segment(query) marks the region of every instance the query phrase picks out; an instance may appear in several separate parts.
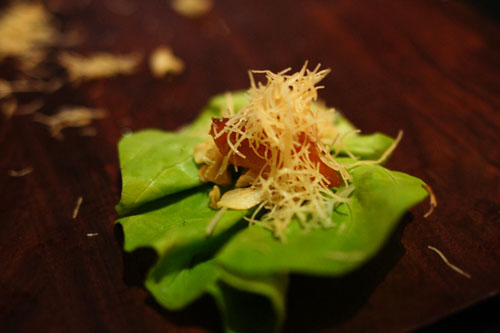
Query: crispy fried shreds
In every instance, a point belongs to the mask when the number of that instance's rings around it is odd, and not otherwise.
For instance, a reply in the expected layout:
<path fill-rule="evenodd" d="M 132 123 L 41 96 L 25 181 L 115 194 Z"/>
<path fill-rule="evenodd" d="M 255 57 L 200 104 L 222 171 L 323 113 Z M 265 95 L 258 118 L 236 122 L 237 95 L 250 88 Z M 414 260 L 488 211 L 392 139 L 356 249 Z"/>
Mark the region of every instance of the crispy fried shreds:
<path fill-rule="evenodd" d="M 52 26 L 52 19 L 50 14 L 40 2 L 29 2 L 17 1 L 5 9 L 0 17 L 0 60 L 9 57 L 16 58 L 20 63 L 22 69 L 26 71 L 33 68 L 45 59 L 47 48 L 56 44 L 60 39 L 59 34 L 56 29 Z"/>
<path fill-rule="evenodd" d="M 8 119 L 12 117 L 16 111 L 18 107 L 17 98 L 16 100 L 15 96 L 11 96 L 0 101 L 0 108 L 1 114 L 2 112 L 7 119 Z"/>
<path fill-rule="evenodd" d="M 3 114 L 8 118 L 17 115 L 29 115 L 34 113 L 41 109 L 45 104 L 42 98 L 38 98 L 25 104 L 19 105 L 15 93 L 26 93 L 30 92 L 37 93 L 49 94 L 53 93 L 61 88 L 64 82 L 60 79 L 56 78 L 47 81 L 43 80 L 28 80 L 24 79 L 13 81 L 8 81 L 0 79 L 0 108 Z"/>
<path fill-rule="evenodd" d="M 171 5 L 174 10 L 181 15 L 191 18 L 194 18 L 202 16 L 209 12 L 213 8 L 213 4 L 212 0 L 172 0 Z"/>
<path fill-rule="evenodd" d="M 209 193 L 209 198 L 210 202 L 209 207 L 213 208 L 214 209 L 218 209 L 217 203 L 219 200 L 221 196 L 220 188 L 216 185 L 215 184 L 213 188 Z"/>
<path fill-rule="evenodd" d="M 168 74 L 174 74 L 174 75 L 182 73 L 184 70 L 184 62 L 179 58 L 175 56 L 170 48 L 162 46 L 153 51 L 149 59 L 149 63 L 150 69 L 154 76 L 158 78 L 162 78 Z"/>
<path fill-rule="evenodd" d="M 244 210 L 256 207 L 251 217 L 245 219 L 252 224 L 258 224 L 272 231 L 277 238 L 286 239 L 286 230 L 295 218 L 304 229 L 336 227 L 331 220 L 331 213 L 338 205 L 350 202 L 349 197 L 355 189 L 347 169 L 357 165 L 382 163 L 396 147 L 402 138 L 402 132 L 378 160 L 355 160 L 349 164 L 343 164 L 335 159 L 341 150 L 346 151 L 343 142 L 344 136 L 354 132 L 342 134 L 335 124 L 335 110 L 317 102 L 319 83 L 330 71 L 320 69 L 319 65 L 313 70 L 309 70 L 306 63 L 298 73 L 288 74 L 290 69 L 277 73 L 269 71 L 250 71 L 251 86 L 247 93 L 248 103 L 235 113 L 232 104 L 231 95 L 227 96 L 227 106 L 220 119 L 214 119 L 210 133 L 212 138 L 194 149 L 195 162 L 201 164 L 199 172 L 201 181 L 230 186 L 231 180 L 228 170 L 234 170 L 240 174 L 232 189 L 225 192 L 217 203 L 218 208 Z M 253 74 L 264 74 L 267 82 L 255 82 Z M 216 222 L 210 222 L 207 232 L 212 231 Z"/>
<path fill-rule="evenodd" d="M 317 114 L 318 126 L 318 135 L 322 143 L 327 146 L 336 146 L 335 144 L 339 137 L 338 131 L 335 125 L 335 112 L 336 112 L 334 108 L 328 108 L 323 101 L 319 101 L 315 105 L 316 109 L 318 110 Z"/>
<path fill-rule="evenodd" d="M 428 211 L 424 214 L 424 218 L 428 218 L 433 212 L 435 208 L 436 206 L 437 208 L 437 200 L 433 192 L 431 187 L 429 185 L 425 185 L 424 187 L 427 192 L 429 193 L 430 207 Z"/>
<path fill-rule="evenodd" d="M 40 113 L 35 113 L 35 121 L 37 121 L 48 126 L 53 137 L 57 137 L 64 128 L 69 127 L 86 127 L 95 119 L 103 119 L 107 114 L 107 112 L 101 109 L 93 109 L 81 106 L 68 106 L 60 109 L 59 112 L 51 116 L 44 115 Z"/>
<path fill-rule="evenodd" d="M 44 103 L 42 99 L 36 99 L 30 102 L 19 106 L 16 111 L 14 115 L 29 115 L 33 114 L 41 109 L 44 105 Z"/>
<path fill-rule="evenodd" d="M 58 79 L 53 79 L 48 81 L 40 80 L 25 80 L 7 81 L 0 78 L 0 108 L 3 114 L 8 118 L 14 115 L 24 115 L 31 114 L 39 110 L 44 104 L 43 99 L 35 99 L 34 101 L 18 106 L 15 93 L 36 92 L 49 94 L 54 92 L 61 88 L 63 84 L 62 80 Z"/>
<path fill-rule="evenodd" d="M 19 170 L 14 170 L 12 169 L 8 171 L 9 176 L 14 177 L 22 177 L 27 175 L 33 172 L 33 168 L 31 167 L 27 167 Z"/>
<path fill-rule="evenodd" d="M 48 81 L 40 80 L 24 80 L 26 79 L 11 81 L 7 81 L 0 78 L 0 99 L 11 95 L 14 93 L 39 92 L 48 94 L 53 93 L 62 87 L 64 83 L 61 79 L 56 78 Z"/>
<path fill-rule="evenodd" d="M 11 88 L 10 88 L 12 93 L 37 92 L 48 94 L 54 93 L 58 90 L 64 85 L 64 81 L 59 78 L 54 78 L 47 81 L 43 80 L 25 80 L 25 79 L 13 81 L 8 82 Z"/>
<path fill-rule="evenodd" d="M 249 160 L 248 156 L 242 155 L 244 141 L 257 157 L 266 162 L 260 170 L 255 169 L 252 174 L 244 170 L 238 181 L 235 189 L 225 192 L 217 204 L 218 206 L 233 209 L 247 209 L 258 206 L 255 212 L 265 209 L 265 214 L 258 220 L 253 216 L 247 220 L 251 223 L 259 224 L 273 231 L 276 237 L 284 239 L 286 230 L 294 217 L 297 217 L 305 228 L 331 227 L 330 216 L 335 204 L 348 201 L 348 197 L 342 197 L 330 189 L 325 175 L 320 172 L 319 162 L 315 162 L 311 157 L 310 151 L 318 151 L 318 159 L 331 169 L 339 172 L 344 180 L 350 179 L 346 170 L 329 154 L 330 148 L 323 141 L 322 133 L 337 133 L 333 123 L 333 109 L 311 106 L 317 98 L 318 83 L 328 74 L 329 70 L 320 70 L 319 66 L 312 70 L 307 70 L 307 62 L 299 72 L 288 75 L 287 70 L 277 73 L 266 71 L 253 71 L 266 76 L 267 82 L 256 84 L 251 71 L 251 87 L 248 93 L 249 103 L 236 113 L 226 117 L 227 121 L 221 130 L 214 132 L 215 142 L 225 134 L 229 148 L 229 153 L 218 158 L 216 163 L 202 165 L 200 171 L 201 180 L 205 181 L 215 175 L 220 175 L 227 171 L 230 158 L 237 155 L 242 159 Z M 205 143 L 196 151 L 202 156 L 194 156 L 197 162 L 206 163 L 205 159 L 210 160 L 208 153 L 213 154 L 210 143 Z M 219 171 L 214 170 L 220 165 Z M 321 125 L 326 128 L 320 130 Z"/>
<path fill-rule="evenodd" d="M 115 54 L 100 52 L 88 56 L 84 56 L 73 53 L 61 53 L 58 58 L 60 65 L 64 67 L 68 73 L 70 80 L 75 81 L 82 81 L 130 74 L 134 72 L 142 57 L 136 53 L 128 54 Z"/>
<path fill-rule="evenodd" d="M 79 210 L 83 201 L 83 197 L 81 196 L 80 195 L 77 199 L 72 215 L 73 220 L 74 219 L 78 216 Z"/>
<path fill-rule="evenodd" d="M 12 86 L 10 82 L 2 79 L 0 77 L 0 99 L 10 96 L 12 93 Z"/>
<path fill-rule="evenodd" d="M 436 248 L 432 246 L 428 245 L 427 247 L 431 250 L 438 254 L 445 264 L 452 269 L 458 273 L 469 279 L 471 279 L 471 275 L 467 273 L 458 267 L 450 263 L 448 259 L 446 257 L 441 251 Z"/>

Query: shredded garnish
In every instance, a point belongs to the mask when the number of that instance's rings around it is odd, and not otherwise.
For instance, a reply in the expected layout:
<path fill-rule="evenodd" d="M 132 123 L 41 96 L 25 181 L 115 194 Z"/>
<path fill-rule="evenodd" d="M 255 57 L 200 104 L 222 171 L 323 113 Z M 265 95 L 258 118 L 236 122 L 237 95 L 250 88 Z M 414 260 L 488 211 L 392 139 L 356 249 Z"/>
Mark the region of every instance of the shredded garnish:
<path fill-rule="evenodd" d="M 5 9 L 0 18 L 0 62 L 3 58 L 10 57 L 14 57 L 19 61 L 23 69 L 28 70 L 34 67 L 45 59 L 47 48 L 57 43 L 59 39 L 59 34 L 55 28 L 51 24 L 51 17 L 49 13 L 40 2 L 29 2 L 17 1 Z"/>
<path fill-rule="evenodd" d="M 33 169 L 32 167 L 28 167 L 18 170 L 8 170 L 9 176 L 14 177 L 22 177 L 27 175 L 31 173 L 32 173 Z"/>
<path fill-rule="evenodd" d="M 404 131 L 400 130 L 395 140 L 391 145 L 382 155 L 379 159 L 375 160 L 369 160 L 357 161 L 351 164 L 348 164 L 344 166 L 349 168 L 361 165 L 365 165 L 378 164 L 382 163 L 390 156 L 397 146 L 401 140 L 403 136 L 403 132 Z"/>
<path fill-rule="evenodd" d="M 149 62 L 150 67 L 151 71 L 155 77 L 160 78 L 164 77 L 168 74 L 179 74 L 183 72 L 184 68 L 184 62 L 179 58 L 175 56 L 170 48 L 163 46 L 158 48 L 154 51 L 150 57 Z"/>
<path fill-rule="evenodd" d="M 455 271 L 469 279 L 471 279 L 471 275 L 467 273 L 458 267 L 450 263 L 449 261 L 444 255 L 441 251 L 436 248 L 432 246 L 428 245 L 427 247 L 431 250 L 438 254 L 445 264 Z"/>
<path fill-rule="evenodd" d="M 8 118 L 9 118 L 15 115 L 28 115 L 34 113 L 44 106 L 44 101 L 39 98 L 25 104 L 19 105 L 15 93 L 26 92 L 52 93 L 58 90 L 63 84 L 62 80 L 54 79 L 48 81 L 40 80 L 25 80 L 25 79 L 13 81 L 7 81 L 0 78 L 0 107 L 3 114 Z"/>
<path fill-rule="evenodd" d="M 35 120 L 48 126 L 49 126 L 52 136 L 56 138 L 65 127 L 84 127 L 89 125 L 93 119 L 101 119 L 105 117 L 107 113 L 101 109 L 95 109 L 79 106 L 69 106 L 67 107 L 63 107 L 57 114 L 50 116 L 44 115 L 40 113 L 35 113 Z"/>
<path fill-rule="evenodd" d="M 0 101 L 0 110 L 4 115 L 7 119 L 11 118 L 17 110 L 18 106 L 17 100 L 14 96 L 10 96 L 10 97 L 5 99 L 2 101 Z"/>
<path fill-rule="evenodd" d="M 227 210 L 228 209 L 224 207 L 218 211 L 212 219 L 207 226 L 205 230 L 207 236 L 210 236 L 213 232 L 214 231 L 217 224 L 223 215 Z"/>
<path fill-rule="evenodd" d="M 12 93 L 12 86 L 10 82 L 2 79 L 0 77 L 0 99 L 10 96 Z"/>
<path fill-rule="evenodd" d="M 321 227 L 332 227 L 331 215 L 336 203 L 347 201 L 347 197 L 336 195 L 328 186 L 329 180 L 320 170 L 320 165 L 324 165 L 335 173 L 339 172 L 349 178 L 347 171 L 330 154 L 330 148 L 322 142 L 321 133 L 333 134 L 333 109 L 321 108 L 311 109 L 312 104 L 317 98 L 318 83 L 328 74 L 329 70 L 320 70 L 319 66 L 312 71 L 307 70 L 307 62 L 299 73 L 287 75 L 288 69 L 276 74 L 269 71 L 254 71 L 249 73 L 252 85 L 248 93 L 249 103 L 236 114 L 229 107 L 227 122 L 222 130 L 214 134 L 215 141 L 224 135 L 229 149 L 219 166 L 219 174 L 226 172 L 229 164 L 235 155 L 243 159 L 247 158 L 241 150 L 242 143 L 247 139 L 252 153 L 265 162 L 261 169 L 245 172 L 237 182 L 239 187 L 246 185 L 250 186 L 227 191 L 218 202 L 218 206 L 234 209 L 247 209 L 261 204 L 260 209 L 265 209 L 266 213 L 257 220 L 256 216 L 247 219 L 252 223 L 260 224 L 273 231 L 278 238 L 284 237 L 284 232 L 295 216 L 308 228 Z M 253 73 L 265 74 L 268 83 L 255 85 Z M 216 147 L 213 141 L 203 144 L 207 152 Z M 326 130 L 320 126 L 328 126 Z"/>
<path fill-rule="evenodd" d="M 89 237 L 94 237 L 100 235 L 97 233 L 87 233 L 86 236 Z"/>
<path fill-rule="evenodd" d="M 87 57 L 72 53 L 63 53 L 59 55 L 59 62 L 67 71 L 71 80 L 76 81 L 89 80 L 110 77 L 122 74 L 122 75 L 131 74 L 140 62 L 141 58 L 138 54 L 114 54 L 100 52 Z"/>
<path fill-rule="evenodd" d="M 44 105 L 43 99 L 42 101 L 40 98 L 26 104 L 19 106 L 17 110 L 15 111 L 15 115 L 30 115 L 36 112 L 41 109 Z"/>
<path fill-rule="evenodd" d="M 76 204 L 73 211 L 72 216 L 73 220 L 74 218 L 75 220 L 78 215 L 79 210 L 81 205 L 83 201 L 83 197 L 81 196 L 80 195 L 77 199 Z"/>
<path fill-rule="evenodd" d="M 226 95 L 227 109 L 221 112 L 223 119 L 213 119 L 211 133 L 212 139 L 196 147 L 194 153 L 195 162 L 204 164 L 199 171 L 201 180 L 213 182 L 219 185 L 228 185 L 233 183 L 228 172 L 230 164 L 239 175 L 234 189 L 225 192 L 217 203 L 217 207 L 242 210 L 255 207 L 251 217 L 245 218 L 252 224 L 258 224 L 272 231 L 277 238 L 284 239 L 286 230 L 294 218 L 304 229 L 336 227 L 331 220 L 332 212 L 338 205 L 349 202 L 349 197 L 355 189 L 347 169 L 358 165 L 383 163 L 401 140 L 402 132 L 377 161 L 356 161 L 348 165 L 340 164 L 335 158 L 341 149 L 347 151 L 343 146 L 343 138 L 351 133 L 340 134 L 335 126 L 334 117 L 335 110 L 317 102 L 318 92 L 322 87 L 317 85 L 330 71 L 320 69 L 320 64 L 313 70 L 309 70 L 306 63 L 298 73 L 288 74 L 290 69 L 277 73 L 269 71 L 249 71 L 251 86 L 247 94 L 249 102 L 236 113 L 233 108 L 231 95 Z M 263 74 L 268 81 L 264 84 L 255 82 L 254 74 Z M 207 233 L 212 230 L 216 222 L 212 222 L 207 229 Z"/>
<path fill-rule="evenodd" d="M 53 93 L 62 87 L 64 83 L 64 81 L 58 78 L 54 78 L 48 81 L 40 80 L 25 80 L 25 79 L 7 82 L 10 86 L 10 93 L 27 92 Z"/>
<path fill-rule="evenodd" d="M 429 185 L 425 185 L 424 187 L 427 192 L 429 193 L 430 207 L 428 211 L 424 214 L 424 218 L 428 218 L 433 212 L 435 208 L 436 206 L 437 208 L 437 200 L 433 192 L 431 187 Z"/>
<path fill-rule="evenodd" d="M 213 5 L 212 0 L 172 0 L 171 3 L 172 8 L 178 13 L 182 15 L 187 17 L 194 18 L 199 17 L 207 13 L 212 9 Z"/>

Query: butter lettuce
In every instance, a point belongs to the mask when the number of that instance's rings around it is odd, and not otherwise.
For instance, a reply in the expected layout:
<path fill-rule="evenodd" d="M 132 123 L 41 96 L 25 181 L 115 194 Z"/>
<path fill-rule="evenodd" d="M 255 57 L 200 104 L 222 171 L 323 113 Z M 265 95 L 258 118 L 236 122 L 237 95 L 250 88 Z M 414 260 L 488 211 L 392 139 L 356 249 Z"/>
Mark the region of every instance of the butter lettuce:
<path fill-rule="evenodd" d="M 192 124 L 175 133 L 155 130 L 146 130 L 124 137 L 118 145 L 122 178 L 122 196 L 117 210 L 124 233 L 124 247 L 127 252 L 142 248 L 153 248 L 159 257 L 147 275 L 145 286 L 160 304 L 170 310 L 181 309 L 206 293 L 212 295 L 220 311 L 226 332 L 278 331 L 284 322 L 286 293 L 289 273 L 329 276 L 344 275 L 359 267 L 378 252 L 397 224 L 403 214 L 426 197 L 425 184 L 417 178 L 376 165 L 362 165 L 349 169 L 355 188 L 349 203 L 338 206 L 331 218 L 336 227 L 329 229 L 302 230 L 295 221 L 287 232 L 285 243 L 276 239 L 270 232 L 258 226 L 249 226 L 243 217 L 251 212 L 229 210 L 223 216 L 210 237 L 206 237 L 205 228 L 217 212 L 209 208 L 209 186 L 198 181 L 198 168 L 192 157 L 194 145 L 206 140 L 212 117 L 217 117 L 225 103 L 224 96 L 216 96 Z M 377 133 L 370 135 L 353 134 L 347 137 L 345 143 L 350 152 L 360 158 L 377 159 L 392 144 L 393 139 L 382 134 Z M 335 121 L 340 129 L 345 133 L 355 128 L 343 117 L 338 114 Z M 241 92 L 232 95 L 236 111 L 246 103 L 246 98 Z"/>

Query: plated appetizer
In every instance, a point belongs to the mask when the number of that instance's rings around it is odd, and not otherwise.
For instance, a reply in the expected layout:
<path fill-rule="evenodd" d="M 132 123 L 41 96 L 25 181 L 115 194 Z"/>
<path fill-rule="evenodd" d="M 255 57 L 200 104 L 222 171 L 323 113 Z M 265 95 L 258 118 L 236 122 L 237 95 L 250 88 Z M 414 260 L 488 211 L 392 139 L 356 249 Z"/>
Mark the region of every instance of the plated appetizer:
<path fill-rule="evenodd" d="M 329 72 L 318 67 L 309 71 L 306 64 L 298 73 L 289 74 L 289 69 L 278 73 L 267 71 L 251 71 L 251 87 L 246 93 L 238 92 L 214 97 L 192 124 L 176 132 L 145 130 L 124 137 L 118 145 L 122 175 L 122 197 L 117 209 L 125 237 L 124 248 L 128 252 L 143 247 L 153 248 L 159 256 L 144 282 L 146 287 L 160 304 L 171 310 L 183 308 L 205 293 L 212 294 L 220 311 L 226 331 L 279 331 L 285 317 L 285 301 L 289 273 L 329 276 L 337 276 L 349 273 L 370 259 L 381 248 L 401 217 L 407 210 L 428 196 L 424 182 L 407 174 L 389 170 L 381 166 L 395 148 L 401 137 L 401 133 L 394 139 L 379 133 L 363 135 L 339 113 L 318 102 L 318 84 Z M 256 83 L 253 74 L 265 75 L 265 83 Z"/>

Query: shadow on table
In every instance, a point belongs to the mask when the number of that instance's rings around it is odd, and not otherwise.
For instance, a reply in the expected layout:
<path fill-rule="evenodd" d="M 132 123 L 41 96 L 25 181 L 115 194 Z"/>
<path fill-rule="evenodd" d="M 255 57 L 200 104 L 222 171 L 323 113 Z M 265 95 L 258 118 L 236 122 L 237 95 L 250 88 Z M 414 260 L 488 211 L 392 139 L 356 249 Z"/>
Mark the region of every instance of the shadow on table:
<path fill-rule="evenodd" d="M 456 312 L 444 318 L 438 320 L 416 330 L 415 333 L 453 332 L 464 332 L 487 333 L 491 333 L 500 332 L 500 318 L 498 314 L 500 307 L 500 292 L 479 302 Z"/>
<path fill-rule="evenodd" d="M 497 22 L 500 21 L 500 1 L 496 0 L 468 0 L 465 2 L 476 8 L 480 11 L 485 15 L 497 21 Z"/>
<path fill-rule="evenodd" d="M 151 306 L 155 311 L 164 317 L 167 321 L 179 326 L 196 327 L 200 327 L 209 331 L 219 332 L 222 331 L 220 316 L 215 303 L 210 296 L 205 295 L 195 302 L 184 309 L 179 311 L 168 311 L 155 301 L 156 300 L 149 294 L 146 299 L 147 306 Z M 149 270 L 157 260 L 157 255 L 154 250 L 147 248 L 141 248 L 131 252 L 123 251 L 123 280 L 127 285 L 144 288 L 144 282 Z M 123 229 L 120 224 L 116 224 L 114 229 L 115 237 L 121 248 L 123 248 L 124 236 Z"/>

